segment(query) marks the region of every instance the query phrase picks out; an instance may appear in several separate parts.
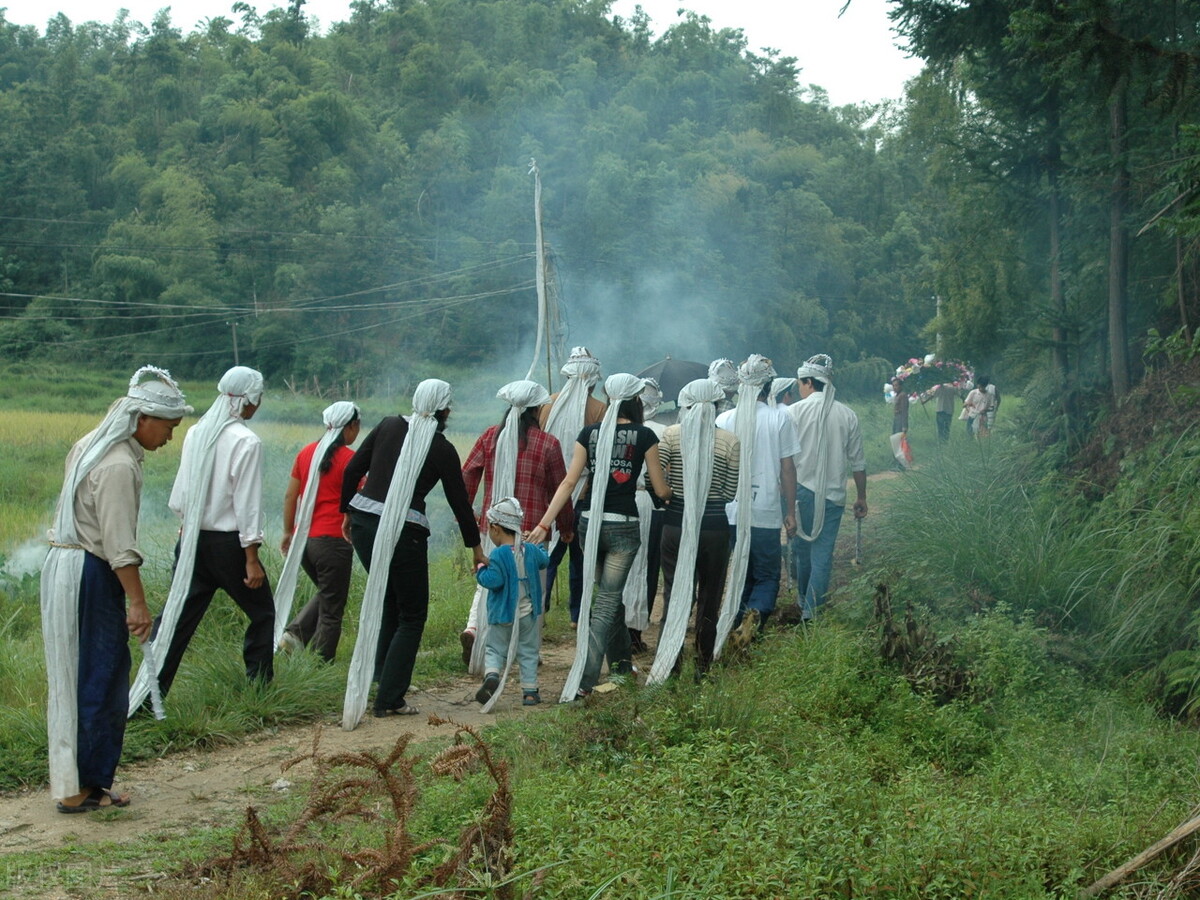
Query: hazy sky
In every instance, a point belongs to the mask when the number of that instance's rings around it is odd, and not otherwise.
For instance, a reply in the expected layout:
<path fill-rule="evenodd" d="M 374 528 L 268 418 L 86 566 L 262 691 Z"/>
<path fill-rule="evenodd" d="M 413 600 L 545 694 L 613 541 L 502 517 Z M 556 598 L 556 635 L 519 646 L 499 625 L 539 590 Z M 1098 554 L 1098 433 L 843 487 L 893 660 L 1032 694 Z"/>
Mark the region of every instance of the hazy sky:
<path fill-rule="evenodd" d="M 742 28 L 753 53 L 769 46 L 799 60 L 802 84 L 818 84 L 826 89 L 834 105 L 901 97 L 904 81 L 918 73 L 919 63 L 898 50 L 886 16 L 887 0 L 852 0 L 841 18 L 838 14 L 845 0 L 642 0 L 641 5 L 652 19 L 656 36 L 677 21 L 677 10 L 682 7 L 709 17 L 716 28 Z M 206 18 L 223 15 L 236 20 L 231 0 L 51 0 L 0 0 L 9 22 L 41 28 L 59 10 L 73 21 L 112 21 L 121 7 L 129 10 L 132 18 L 148 24 L 160 8 L 170 6 L 173 24 L 187 31 Z M 307 0 L 304 9 L 325 24 L 349 18 L 349 0 Z M 613 0 L 612 13 L 628 18 L 632 15 L 638 0 Z M 268 0 L 248 0 L 261 13 L 285 3 Z"/>

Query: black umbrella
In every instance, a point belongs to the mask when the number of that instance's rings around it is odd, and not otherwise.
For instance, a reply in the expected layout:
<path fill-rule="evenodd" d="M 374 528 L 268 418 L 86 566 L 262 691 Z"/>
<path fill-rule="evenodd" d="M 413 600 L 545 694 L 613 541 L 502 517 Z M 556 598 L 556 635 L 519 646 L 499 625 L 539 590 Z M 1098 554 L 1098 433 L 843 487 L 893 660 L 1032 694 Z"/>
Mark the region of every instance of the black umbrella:
<path fill-rule="evenodd" d="M 635 374 L 639 377 L 656 379 L 662 392 L 664 402 L 675 402 L 680 390 L 690 382 L 708 376 L 708 364 L 667 357 Z"/>

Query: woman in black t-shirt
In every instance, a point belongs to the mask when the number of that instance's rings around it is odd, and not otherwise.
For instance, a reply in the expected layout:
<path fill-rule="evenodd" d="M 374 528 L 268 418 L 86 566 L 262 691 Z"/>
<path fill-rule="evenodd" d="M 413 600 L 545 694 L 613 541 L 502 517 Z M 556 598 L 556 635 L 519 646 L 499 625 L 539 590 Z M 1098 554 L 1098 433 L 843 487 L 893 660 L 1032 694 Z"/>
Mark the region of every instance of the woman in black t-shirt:
<path fill-rule="evenodd" d="M 642 424 L 643 412 L 641 399 L 636 396 L 619 403 L 612 449 L 607 465 L 596 460 L 600 424 L 586 426 L 578 435 L 570 467 L 541 521 L 527 538 L 534 543 L 544 540 L 557 512 L 569 501 L 576 484 L 586 471 L 591 476 L 582 507 L 587 509 L 597 469 L 608 472 L 601 523 L 592 523 L 590 512 L 581 515 L 579 532 L 585 548 L 590 537 L 597 540 L 596 591 L 589 614 L 587 655 L 580 684 L 580 695 L 587 695 L 597 682 L 604 657 L 608 655 L 611 673 L 618 674 L 631 671 L 631 651 L 628 631 L 624 623 L 622 597 L 628 574 L 640 545 L 640 529 L 635 499 L 636 485 L 644 467 L 656 496 L 668 502 L 672 494 L 663 476 L 655 433 Z"/>

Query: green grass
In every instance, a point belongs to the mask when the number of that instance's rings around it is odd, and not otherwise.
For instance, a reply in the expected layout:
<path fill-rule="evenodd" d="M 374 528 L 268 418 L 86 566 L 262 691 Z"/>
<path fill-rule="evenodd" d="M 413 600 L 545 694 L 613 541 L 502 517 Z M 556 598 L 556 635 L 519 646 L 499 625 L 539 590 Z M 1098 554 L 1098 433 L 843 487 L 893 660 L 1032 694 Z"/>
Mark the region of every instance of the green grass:
<path fill-rule="evenodd" d="M 680 680 L 656 689 L 627 689 L 584 708 L 558 708 L 522 722 L 501 722 L 486 737 L 512 768 L 515 874 L 545 869 L 533 897 L 588 898 L 606 883 L 603 898 L 764 898 L 872 896 L 903 898 L 1066 898 L 1188 817 L 1200 738 L 1119 692 L 1104 689 L 1056 662 L 1043 629 L 998 610 L 971 617 L 960 630 L 959 662 L 974 669 L 973 697 L 941 706 L 918 694 L 879 658 L 872 636 L 835 614 L 807 633 L 775 632 L 738 666 L 722 669 L 700 688 Z M 417 765 L 421 797 L 409 826 L 415 841 L 454 837 L 480 810 L 490 788 L 478 774 L 460 783 L 439 780 Z M 166 840 L 156 846 L 153 867 L 176 872 L 187 861 L 229 852 L 230 830 Z M 203 889 L 205 897 L 280 896 L 278 885 L 255 879 Z M 391 896 L 401 900 L 417 894 L 417 883 L 448 851 L 425 852 Z M 1138 883 L 1109 895 L 1132 898 L 1166 882 L 1170 867 L 1159 861 L 1139 874 Z M 268 806 L 267 826 L 291 822 L 302 803 L 298 795 Z M 337 837 L 360 849 L 382 841 L 380 829 L 364 823 Z M 155 884 L 161 896 L 182 896 L 196 886 Z M 8 877 L 19 884 L 23 856 L 8 858 Z M 68 853 L 54 859 L 69 869 L 82 862 Z M 30 866 L 47 864 L 43 854 L 28 856 Z"/>
<path fill-rule="evenodd" d="M 1200 735 L 1146 703 L 1144 678 L 1172 650 L 1173 668 L 1158 673 L 1184 683 L 1200 666 L 1189 642 L 1196 631 L 1189 605 L 1197 586 L 1197 442 L 1177 435 L 1152 449 L 1116 492 L 1094 508 L 1070 500 L 1069 487 L 1046 473 L 1003 425 L 989 442 L 969 442 L 956 426 L 949 446 L 938 446 L 931 416 L 926 434 L 914 408 L 912 430 L 917 470 L 872 487 L 868 557 L 820 622 L 805 633 L 779 631 L 698 687 L 687 678 L 652 689 L 628 688 L 583 707 L 558 707 L 526 720 L 496 723 L 486 738 L 509 765 L 513 781 L 513 848 L 519 887 L 545 898 L 963 898 L 1065 898 L 1160 838 L 1191 814 Z M 172 696 L 172 720 L 134 722 L 128 747 L 133 756 L 218 743 L 269 725 L 337 712 L 356 622 L 352 607 L 338 662 L 325 668 L 306 654 L 280 661 L 276 681 L 264 689 L 246 686 L 238 657 L 241 614 L 219 601 L 201 626 Z M 37 783 L 44 777 L 44 727 L 34 580 L 10 581 L 0 602 L 0 775 L 8 784 Z M 870 598 L 878 583 L 888 583 L 898 612 L 906 608 L 936 631 L 953 665 L 967 675 L 968 693 L 944 705 L 912 689 L 902 673 L 881 660 Z M 470 595 L 469 573 L 450 536 L 433 552 L 433 601 L 419 668 L 430 680 L 459 671 L 456 636 Z M 422 795 L 410 824 L 415 840 L 449 839 L 478 816 L 489 788 L 478 773 L 451 785 L 418 766 Z M 187 862 L 229 852 L 231 831 L 164 837 L 153 849 L 121 848 L 113 858 L 177 874 Z M 77 886 L 87 860 L 71 849 L 60 854 L 12 855 L 0 872 L 0 890 L 29 884 L 28 871 L 62 864 L 57 884 Z M 891 410 L 881 403 L 860 408 L 870 468 L 887 460 Z M 1178 860 L 1163 857 L 1109 897 L 1163 896 Z M 205 887 L 205 897 L 279 897 L 282 886 L 251 877 L 227 889 Z M 394 898 L 409 898 L 447 851 L 431 850 L 396 887 Z M 302 436 L 271 427 L 271 444 L 285 460 Z M 381 831 L 362 825 L 342 837 L 359 846 L 379 846 Z M 164 896 L 194 896 L 198 886 L 186 879 L 155 886 Z M 268 823 L 282 823 L 298 809 L 295 797 L 270 808 Z M 166 560 L 170 529 L 156 523 L 154 559 Z M 477 882 L 477 896 L 503 896 Z M 282 464 L 267 479 L 279 487 Z M 361 572 L 350 597 L 362 596 Z"/>

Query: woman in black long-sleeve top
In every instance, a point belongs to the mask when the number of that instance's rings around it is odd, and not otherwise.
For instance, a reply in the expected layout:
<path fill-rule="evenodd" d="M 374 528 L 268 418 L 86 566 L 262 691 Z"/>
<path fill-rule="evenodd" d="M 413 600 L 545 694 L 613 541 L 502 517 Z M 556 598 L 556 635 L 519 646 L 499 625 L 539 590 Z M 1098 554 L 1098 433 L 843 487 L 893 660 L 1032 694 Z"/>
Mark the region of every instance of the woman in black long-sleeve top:
<path fill-rule="evenodd" d="M 473 550 L 476 562 L 487 563 L 480 545 L 480 533 L 463 481 L 458 453 L 443 433 L 450 409 L 437 411 L 438 427 L 415 485 L 407 516 L 390 565 L 375 664 L 375 678 L 379 683 L 373 711 L 375 716 L 415 714 L 419 711 L 405 700 L 427 616 L 429 597 L 427 545 L 430 532 L 426 511 L 426 497 L 439 481 L 458 523 L 465 546 Z M 403 417 L 391 415 L 374 428 L 346 468 L 342 492 L 342 510 L 349 515 L 349 537 L 364 567 L 369 571 L 382 510 L 409 426 Z"/>

